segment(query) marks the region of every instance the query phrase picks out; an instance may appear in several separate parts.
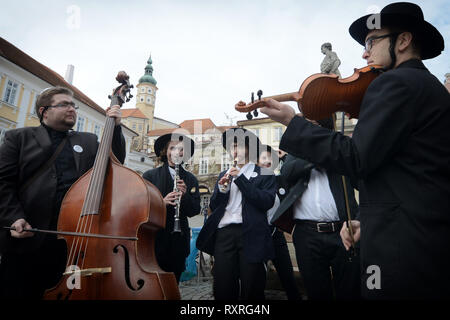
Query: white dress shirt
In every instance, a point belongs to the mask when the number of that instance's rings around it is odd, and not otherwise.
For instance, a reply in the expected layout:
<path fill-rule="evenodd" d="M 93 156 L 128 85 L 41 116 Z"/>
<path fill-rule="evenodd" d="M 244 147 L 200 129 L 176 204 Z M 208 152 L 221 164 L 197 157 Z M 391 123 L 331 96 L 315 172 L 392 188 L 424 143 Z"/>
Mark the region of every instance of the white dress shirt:
<path fill-rule="evenodd" d="M 242 193 L 234 182 L 228 185 L 228 188 L 224 188 L 219 185 L 219 192 L 226 193 L 229 189 L 230 194 L 227 206 L 226 206 L 224 215 L 219 223 L 218 228 L 222 228 L 230 224 L 235 224 L 242 223 Z M 243 166 L 238 174 L 239 177 L 242 173 L 248 180 L 252 175 L 255 168 L 255 163 L 249 162 Z"/>
<path fill-rule="evenodd" d="M 340 221 L 335 201 L 329 185 L 329 181 L 325 171 L 322 172 L 312 168 L 308 187 L 300 198 L 295 202 L 294 211 L 294 218 L 302 220 L 310 220 L 323 222 Z"/>
<path fill-rule="evenodd" d="M 168 169 L 169 167 L 169 172 L 173 180 L 175 179 L 176 172 L 175 169 L 169 166 Z"/>

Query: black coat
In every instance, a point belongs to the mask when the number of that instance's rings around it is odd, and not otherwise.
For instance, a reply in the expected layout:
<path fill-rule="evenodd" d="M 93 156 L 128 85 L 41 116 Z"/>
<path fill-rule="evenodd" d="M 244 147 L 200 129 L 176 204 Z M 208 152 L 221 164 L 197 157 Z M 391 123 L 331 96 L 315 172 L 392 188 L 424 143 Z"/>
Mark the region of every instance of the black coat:
<path fill-rule="evenodd" d="M 359 180 L 360 202 L 362 281 L 363 295 L 368 298 L 380 298 L 384 299 L 409 298 L 450 297 L 450 141 L 450 95 L 446 88 L 431 74 L 419 60 L 408 60 L 395 69 L 382 74 L 371 83 L 365 94 L 360 110 L 360 117 L 351 138 L 319 127 L 297 116 L 291 121 L 281 141 L 280 148 L 292 154 L 317 164 L 329 170 L 348 176 L 353 180 Z M 366 282 L 374 279 L 372 265 L 380 267 L 381 289 L 369 289 Z"/>
<path fill-rule="evenodd" d="M 273 243 L 271 238 L 271 234 L 267 219 L 267 211 L 274 205 L 276 190 L 276 180 L 274 175 L 267 175 L 261 174 L 261 167 L 255 166 L 256 177 L 246 178 L 243 174 L 232 181 L 236 184 L 242 194 L 242 218 L 243 250 L 248 263 L 258 263 L 274 258 Z M 231 192 L 223 193 L 218 190 L 218 183 L 216 182 L 215 189 L 210 201 L 210 206 L 212 213 L 206 221 L 198 236 L 196 245 L 198 249 L 214 256 L 215 237 L 218 225 L 224 214 Z M 218 181 L 222 178 L 226 171 L 222 171 L 219 176 Z"/>
<path fill-rule="evenodd" d="M 281 169 L 281 173 L 278 177 L 278 190 L 277 192 L 281 202 L 277 210 L 274 214 L 274 218 L 286 214 L 293 215 L 294 204 L 302 195 L 307 188 L 309 182 L 311 171 L 314 165 L 302 159 L 296 158 L 289 154 Z M 331 192 L 335 201 L 340 221 L 348 221 L 343 187 L 342 176 L 332 172 L 327 171 L 327 175 Z M 358 205 L 355 198 L 352 185 L 348 179 L 346 179 L 346 185 L 350 211 L 351 219 L 358 219 Z"/>
<path fill-rule="evenodd" d="M 175 210 L 173 205 L 167 205 L 166 224 L 165 229 L 159 231 L 156 240 L 156 248 L 157 256 L 160 257 L 167 251 L 171 250 L 177 252 L 172 252 L 171 257 L 179 257 L 184 260 L 189 254 L 190 250 L 190 230 L 187 218 L 194 216 L 200 213 L 200 198 L 198 181 L 194 175 L 180 167 L 180 178 L 187 184 L 186 193 L 182 196 L 180 206 L 180 224 L 181 234 L 179 237 L 172 234 L 174 223 L 174 218 Z M 170 174 L 168 164 L 167 163 L 157 168 L 147 171 L 143 174 L 143 178 L 147 179 L 159 189 L 163 198 L 169 193 L 173 191 L 174 182 Z"/>
<path fill-rule="evenodd" d="M 17 220 L 23 218 L 34 228 L 48 229 L 53 216 L 57 182 L 55 163 L 38 177 L 25 191 L 20 192 L 21 187 L 53 154 L 51 141 L 47 130 L 42 126 L 10 130 L 6 132 L 4 141 L 0 148 L 0 226 L 9 226 Z M 68 143 L 72 146 L 77 145 L 82 146 L 83 152 L 73 152 L 78 178 L 93 166 L 98 146 L 97 135 L 90 133 L 70 131 Z M 22 239 L 11 238 L 9 231 L 0 230 L 0 252 L 9 251 L 21 252 L 27 250 L 33 250 L 40 246 L 45 235 L 36 233 L 33 237 Z M 116 126 L 114 133 L 112 148 L 119 161 L 123 162 L 125 158 L 125 141 L 120 126 Z"/>

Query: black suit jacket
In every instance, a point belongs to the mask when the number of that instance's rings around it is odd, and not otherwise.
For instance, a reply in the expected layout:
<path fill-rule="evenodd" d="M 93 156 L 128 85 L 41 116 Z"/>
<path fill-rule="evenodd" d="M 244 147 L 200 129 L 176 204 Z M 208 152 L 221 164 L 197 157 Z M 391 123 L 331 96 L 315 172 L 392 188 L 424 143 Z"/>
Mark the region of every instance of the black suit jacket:
<path fill-rule="evenodd" d="M 267 211 L 274 205 L 276 190 L 276 181 L 274 175 L 269 175 L 261 174 L 261 168 L 255 165 L 255 169 L 256 177 L 246 178 L 243 174 L 232 181 L 236 184 L 242 194 L 242 231 L 244 255 L 249 263 L 256 263 L 265 261 L 273 258 L 274 252 L 271 234 L 267 219 Z M 215 189 L 210 201 L 210 206 L 212 213 L 206 221 L 198 236 L 196 244 L 198 249 L 214 256 L 215 237 L 218 225 L 224 214 L 231 192 L 223 193 L 218 190 L 218 183 L 216 182 Z M 218 181 L 222 178 L 226 171 L 222 171 L 219 176 Z"/>
<path fill-rule="evenodd" d="M 172 233 L 174 225 L 174 220 L 175 208 L 171 205 L 166 205 L 166 225 L 164 229 L 159 231 L 156 240 L 156 250 L 159 256 L 166 256 L 164 251 L 171 250 L 176 251 L 175 255 L 183 259 L 189 255 L 190 251 L 190 231 L 188 217 L 192 217 L 200 213 L 200 198 L 198 181 L 193 174 L 183 169 L 180 169 L 180 177 L 185 183 L 187 187 L 186 192 L 181 199 L 180 206 L 180 223 L 181 235 L 178 237 L 173 237 Z M 147 179 L 159 189 L 163 197 L 173 191 L 173 180 L 170 174 L 168 164 L 167 163 L 157 168 L 147 171 L 143 174 L 143 178 Z M 170 185 L 168 189 L 164 191 L 163 180 L 163 176 Z"/>
<path fill-rule="evenodd" d="M 361 233 L 362 285 L 364 297 L 385 299 L 410 298 L 450 297 L 450 257 L 449 253 L 450 231 L 450 94 L 440 81 L 430 74 L 420 60 L 409 60 L 396 68 L 382 74 L 371 83 L 364 96 L 360 110 L 360 117 L 351 138 L 316 126 L 297 116 L 289 124 L 279 147 L 294 155 L 359 181 Z M 372 281 L 374 272 L 371 266 L 378 266 L 380 271 L 381 289 L 371 289 L 366 280 Z"/>
<path fill-rule="evenodd" d="M 288 215 L 293 217 L 293 211 L 295 202 L 301 197 L 308 186 L 311 171 L 314 167 L 314 165 L 302 159 L 293 157 L 292 155 L 288 155 L 286 161 L 281 169 L 281 173 L 278 180 L 278 194 L 281 202 L 272 219 L 271 223 L 279 217 L 283 215 Z M 343 187 L 342 176 L 332 172 L 327 171 L 330 189 L 335 201 L 340 221 L 348 221 L 347 212 Z M 355 198 L 353 187 L 349 180 L 346 177 L 346 185 L 350 211 L 351 219 L 358 219 L 358 205 Z M 284 230 L 290 232 L 293 230 Z"/>
<path fill-rule="evenodd" d="M 24 191 L 20 192 L 21 187 L 53 154 L 50 138 L 46 129 L 42 126 L 10 130 L 6 132 L 4 141 L 0 148 L 0 226 L 9 226 L 17 220 L 23 218 L 34 228 L 48 229 L 51 221 L 55 199 L 57 183 L 56 169 L 54 164 L 44 172 Z M 82 152 L 73 152 L 76 167 L 79 177 L 93 166 L 98 147 L 97 136 L 90 133 L 70 131 L 68 143 L 72 146 L 78 145 L 82 147 Z M 36 233 L 32 238 L 18 239 L 12 238 L 9 231 L 0 230 L 0 252 L 11 251 L 21 252 L 39 247 L 45 235 Z M 125 141 L 121 131 L 121 126 L 115 128 L 112 148 L 119 161 L 123 162 L 125 158 Z"/>

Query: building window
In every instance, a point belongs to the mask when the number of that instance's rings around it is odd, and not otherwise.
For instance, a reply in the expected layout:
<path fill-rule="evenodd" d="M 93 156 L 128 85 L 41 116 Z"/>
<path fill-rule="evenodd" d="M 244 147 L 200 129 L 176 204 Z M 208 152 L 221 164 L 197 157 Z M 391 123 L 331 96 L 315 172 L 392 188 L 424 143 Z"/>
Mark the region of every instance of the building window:
<path fill-rule="evenodd" d="M 228 170 L 231 166 L 231 162 L 230 164 L 229 158 L 227 154 L 224 154 L 222 157 L 221 167 L 221 171 L 223 171 Z"/>
<path fill-rule="evenodd" d="M 149 103 L 151 103 L 151 99 L 149 98 L 147 98 L 147 103 L 151 104 Z"/>
<path fill-rule="evenodd" d="M 144 102 L 144 98 L 142 96 L 140 99 L 140 102 Z"/>
<path fill-rule="evenodd" d="M 276 127 L 275 129 L 274 127 L 275 133 L 275 135 L 274 140 L 277 141 L 281 141 L 281 140 L 283 133 L 283 128 L 281 127 Z"/>
<path fill-rule="evenodd" d="M 202 175 L 208 174 L 208 159 L 204 158 L 202 158 L 200 159 L 199 168 L 199 174 Z"/>
<path fill-rule="evenodd" d="M 135 130 L 136 130 L 136 123 L 133 123 L 132 125 L 132 129 Z"/>
<path fill-rule="evenodd" d="M 97 124 L 95 124 L 94 127 L 94 134 L 96 134 L 98 138 L 99 141 L 100 137 L 101 127 Z"/>
<path fill-rule="evenodd" d="M 35 108 L 36 101 L 38 94 L 39 93 L 34 92 L 33 99 L 31 104 L 30 113 L 32 115 L 37 116 Z"/>
<path fill-rule="evenodd" d="M 210 200 L 210 195 L 201 195 L 201 209 L 208 208 Z"/>
<path fill-rule="evenodd" d="M 141 125 L 143 124 L 139 124 L 138 126 L 138 130 L 141 131 L 142 131 L 143 126 Z"/>
<path fill-rule="evenodd" d="M 141 93 L 145 93 L 145 87 L 142 87 L 141 89 Z"/>
<path fill-rule="evenodd" d="M 148 88 L 148 93 L 151 94 L 152 93 L 152 89 L 150 88 Z"/>
<path fill-rule="evenodd" d="M 77 122 L 77 126 L 76 131 L 83 131 L 84 129 L 85 118 L 80 116 L 79 115 Z"/>
<path fill-rule="evenodd" d="M 11 80 L 10 81 L 9 79 L 6 87 L 5 94 L 3 100 L 8 103 L 12 105 L 15 105 L 16 95 L 17 95 L 18 83 Z"/>

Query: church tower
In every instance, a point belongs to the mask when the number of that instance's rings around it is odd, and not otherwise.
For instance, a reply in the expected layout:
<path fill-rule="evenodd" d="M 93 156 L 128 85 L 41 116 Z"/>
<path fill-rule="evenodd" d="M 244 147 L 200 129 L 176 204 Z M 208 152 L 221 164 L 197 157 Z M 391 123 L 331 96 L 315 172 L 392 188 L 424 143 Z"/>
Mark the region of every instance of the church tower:
<path fill-rule="evenodd" d="M 151 55 L 150 55 L 145 68 L 145 74 L 139 79 L 139 83 L 137 86 L 136 107 L 146 116 L 149 121 L 149 126 L 150 127 L 146 128 L 147 132 L 152 129 L 153 125 L 156 92 L 158 89 L 156 86 L 156 81 L 153 76 L 153 71 Z"/>

